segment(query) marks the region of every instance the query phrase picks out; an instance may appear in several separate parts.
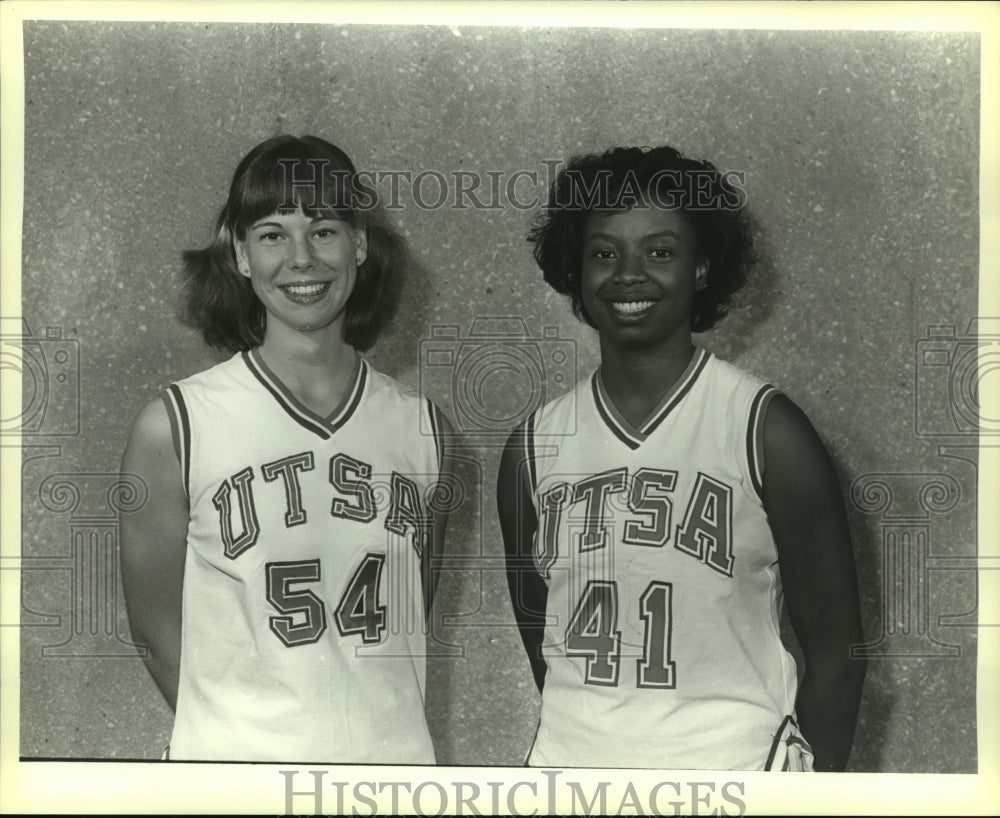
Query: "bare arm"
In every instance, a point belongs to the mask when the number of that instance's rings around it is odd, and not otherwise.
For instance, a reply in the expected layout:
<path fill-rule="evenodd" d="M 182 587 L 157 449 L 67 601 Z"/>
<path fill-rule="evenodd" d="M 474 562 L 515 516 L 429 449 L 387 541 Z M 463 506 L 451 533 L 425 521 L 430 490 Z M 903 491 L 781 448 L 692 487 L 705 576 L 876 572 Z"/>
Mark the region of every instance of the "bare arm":
<path fill-rule="evenodd" d="M 545 623 L 545 614 L 548 589 L 543 579 L 537 572 L 533 559 L 533 546 L 537 520 L 528 485 L 528 464 L 525 458 L 523 442 L 523 430 L 519 427 L 508 440 L 502 456 L 498 475 L 497 500 L 500 524 L 505 547 L 507 580 L 515 618 L 539 692 L 543 689 L 546 672 L 546 664 L 541 653 Z"/>
<path fill-rule="evenodd" d="M 139 413 L 123 456 L 121 472 L 137 475 L 148 487 L 148 500 L 142 508 L 122 516 L 120 528 L 120 555 L 126 604 L 133 640 L 147 647 L 145 665 L 171 708 L 175 710 L 181 651 L 181 603 L 189 509 L 173 444 L 167 410 L 160 399 L 150 403 Z"/>
<path fill-rule="evenodd" d="M 844 771 L 853 742 L 866 666 L 865 660 L 850 657 L 851 646 L 863 641 L 855 566 L 845 510 L 837 476 L 822 442 L 804 414 L 785 396 L 776 396 L 768 407 L 764 430 L 764 503 L 778 550 L 782 581 L 790 620 L 804 653 L 805 670 L 796 706 L 800 728 L 814 749 L 816 771 Z"/>

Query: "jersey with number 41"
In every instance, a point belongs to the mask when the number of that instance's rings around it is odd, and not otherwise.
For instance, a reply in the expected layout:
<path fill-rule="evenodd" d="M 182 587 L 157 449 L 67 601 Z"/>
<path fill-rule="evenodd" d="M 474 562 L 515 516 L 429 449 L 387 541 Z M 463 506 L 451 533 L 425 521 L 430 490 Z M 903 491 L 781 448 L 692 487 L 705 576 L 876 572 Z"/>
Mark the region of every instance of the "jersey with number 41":
<path fill-rule="evenodd" d="M 548 585 L 546 630 L 542 649 L 547 667 L 538 732 L 529 757 L 531 765 L 703 769 L 765 769 L 786 717 L 793 715 L 796 686 L 796 665 L 779 638 L 780 581 L 776 549 L 762 504 L 761 436 L 764 411 L 774 389 L 699 349 L 684 373 L 639 429 L 624 419 L 606 395 L 598 372 L 540 410 L 527 422 L 525 439 L 532 468 L 532 494 L 538 521 L 534 547 L 535 567 Z"/>
<path fill-rule="evenodd" d="M 429 495 L 440 476 L 439 436 L 421 431 L 440 428 L 436 407 L 405 390 L 361 359 L 342 405 L 326 418 L 301 405 L 253 349 L 170 387 L 164 392 L 190 506 L 183 593 L 182 650 L 176 713 L 170 748 L 171 759 L 301 762 L 434 763 L 434 752 L 424 717 L 425 639 L 421 560 L 430 545 Z"/>

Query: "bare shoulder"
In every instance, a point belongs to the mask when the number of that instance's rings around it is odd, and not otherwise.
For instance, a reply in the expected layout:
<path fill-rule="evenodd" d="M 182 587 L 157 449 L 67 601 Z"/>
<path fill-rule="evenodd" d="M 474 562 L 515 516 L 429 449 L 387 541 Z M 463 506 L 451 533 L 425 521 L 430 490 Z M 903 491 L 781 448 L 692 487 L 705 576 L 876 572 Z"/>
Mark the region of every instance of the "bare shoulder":
<path fill-rule="evenodd" d="M 173 440 L 171 424 L 165 403 L 159 396 L 144 405 L 137 415 L 133 424 L 123 459 L 123 467 L 140 459 L 157 455 L 173 454 Z"/>
<path fill-rule="evenodd" d="M 186 500 L 178 450 L 170 417 L 164 400 L 158 396 L 143 406 L 136 417 L 122 457 L 121 466 L 122 473 L 133 474 L 144 480 L 155 499 L 150 502 L 150 510 L 162 502 L 186 510 Z"/>
<path fill-rule="evenodd" d="M 820 438 L 813 425 L 803 410 L 786 395 L 779 392 L 769 401 L 765 418 L 765 446 L 780 448 L 808 443 L 823 447 Z"/>
<path fill-rule="evenodd" d="M 170 432 L 170 423 L 165 403 L 161 397 L 157 396 L 148 402 L 142 407 L 137 415 L 133 425 L 133 434 L 139 433 L 144 436 L 156 436 L 165 433 L 169 436 Z"/>
<path fill-rule="evenodd" d="M 806 478 L 832 475 L 833 465 L 826 447 L 812 423 L 803 410 L 784 394 L 778 393 L 769 402 L 764 420 L 764 468 L 765 488 L 768 483 L 768 477 Z"/>
<path fill-rule="evenodd" d="M 802 410 L 784 395 L 774 397 L 768 407 L 764 423 L 764 450 L 763 501 L 780 554 L 787 561 L 793 554 L 815 558 L 817 552 L 825 552 L 825 560 L 836 554 L 850 555 L 849 536 L 840 480 L 828 451 L 813 425 Z M 788 570 L 789 577 L 794 576 L 794 571 Z"/>

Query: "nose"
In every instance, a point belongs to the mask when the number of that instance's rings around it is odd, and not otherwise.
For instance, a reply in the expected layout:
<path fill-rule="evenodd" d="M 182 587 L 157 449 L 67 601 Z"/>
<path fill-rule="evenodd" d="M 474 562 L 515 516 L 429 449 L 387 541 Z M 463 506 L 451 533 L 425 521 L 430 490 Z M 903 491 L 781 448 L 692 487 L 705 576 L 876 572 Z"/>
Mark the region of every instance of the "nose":
<path fill-rule="evenodd" d="M 287 261 L 289 268 L 298 271 L 310 269 L 314 264 L 314 256 L 312 247 L 307 236 L 301 236 L 299 237 L 293 237 L 289 243 Z"/>
<path fill-rule="evenodd" d="M 646 276 L 642 256 L 632 253 L 628 253 L 623 255 L 615 270 L 615 276 L 616 280 L 623 284 L 632 284 L 645 280 Z"/>

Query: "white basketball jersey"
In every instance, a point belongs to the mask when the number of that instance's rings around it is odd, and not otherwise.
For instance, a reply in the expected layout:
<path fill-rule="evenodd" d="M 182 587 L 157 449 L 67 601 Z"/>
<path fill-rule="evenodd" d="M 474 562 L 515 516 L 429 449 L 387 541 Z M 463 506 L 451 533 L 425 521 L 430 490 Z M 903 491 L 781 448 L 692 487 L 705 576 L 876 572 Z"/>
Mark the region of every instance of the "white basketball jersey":
<path fill-rule="evenodd" d="M 421 434 L 421 428 L 440 429 L 437 410 L 361 360 L 345 401 L 330 417 L 321 417 L 300 404 L 253 350 L 169 387 L 164 394 L 173 425 L 190 509 L 183 593 L 182 650 L 176 713 L 170 748 L 171 759 L 431 764 L 436 760 L 424 716 L 425 640 L 421 561 L 429 549 L 430 523 L 426 503 L 440 472 L 440 438 Z"/>
<path fill-rule="evenodd" d="M 529 758 L 530 765 L 699 769 L 765 769 L 791 743 L 802 746 L 793 721 L 797 668 L 779 638 L 780 583 L 776 549 L 761 500 L 761 439 L 764 408 L 775 390 L 699 349 L 684 373 L 640 429 L 630 426 L 606 396 L 598 372 L 529 418 L 525 440 L 533 466 L 533 500 L 539 521 L 533 550 L 536 567 L 548 584 L 547 623 L 542 650 L 547 666 L 539 728 Z"/>

